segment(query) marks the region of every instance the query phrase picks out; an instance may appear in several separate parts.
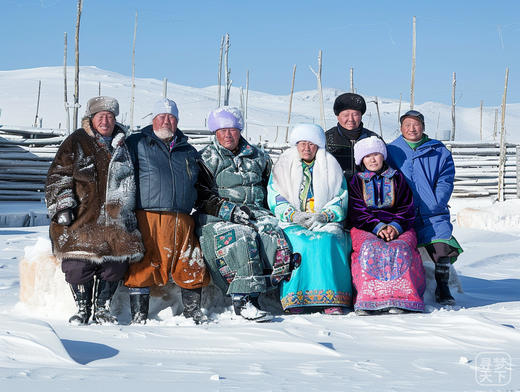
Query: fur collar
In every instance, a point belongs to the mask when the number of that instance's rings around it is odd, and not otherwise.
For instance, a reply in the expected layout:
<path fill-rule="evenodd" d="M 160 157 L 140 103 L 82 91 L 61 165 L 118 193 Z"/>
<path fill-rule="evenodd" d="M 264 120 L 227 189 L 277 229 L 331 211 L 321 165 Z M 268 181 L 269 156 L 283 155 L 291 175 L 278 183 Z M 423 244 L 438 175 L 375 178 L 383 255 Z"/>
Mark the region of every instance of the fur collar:
<path fill-rule="evenodd" d="M 87 134 L 95 139 L 99 144 L 104 145 L 104 143 L 99 139 L 102 137 L 98 132 L 93 129 L 91 125 L 91 121 L 89 117 L 83 117 L 81 125 Z M 124 131 L 120 128 L 118 124 L 116 123 L 114 130 L 112 135 L 113 137 L 111 144 L 112 148 L 116 149 L 118 147 L 123 144 L 126 136 Z"/>
<path fill-rule="evenodd" d="M 325 150 L 320 148 L 317 152 L 312 173 L 312 182 L 314 197 L 315 211 L 318 212 L 330 201 L 337 196 L 340 191 L 343 179 L 343 175 L 342 170 L 334 157 Z M 303 172 L 302 163 L 296 147 L 292 147 L 284 152 L 279 158 L 273 169 L 273 185 L 280 193 L 291 205 L 299 210 L 300 203 L 299 198 L 299 191 L 303 176 Z"/>

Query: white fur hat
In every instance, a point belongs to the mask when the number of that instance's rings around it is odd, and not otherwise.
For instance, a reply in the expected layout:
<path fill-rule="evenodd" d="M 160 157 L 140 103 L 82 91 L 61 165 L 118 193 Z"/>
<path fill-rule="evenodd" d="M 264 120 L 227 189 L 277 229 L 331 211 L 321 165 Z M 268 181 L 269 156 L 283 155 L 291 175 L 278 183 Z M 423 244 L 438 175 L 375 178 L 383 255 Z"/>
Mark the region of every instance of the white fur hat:
<path fill-rule="evenodd" d="M 165 114 L 170 114 L 176 117 L 177 121 L 179 121 L 178 109 L 176 103 L 172 100 L 166 98 L 162 98 L 154 104 L 152 119 L 153 120 L 157 115 L 167 113 Z"/>
<path fill-rule="evenodd" d="M 319 125 L 313 124 L 297 124 L 292 130 L 290 136 L 289 141 L 292 145 L 296 145 L 299 141 L 307 141 L 311 142 L 315 144 L 320 148 L 324 149 L 326 144 L 326 140 L 324 131 Z"/>
<path fill-rule="evenodd" d="M 372 153 L 381 153 L 386 161 L 387 155 L 387 151 L 386 146 L 383 140 L 375 136 L 371 136 L 360 140 L 354 145 L 354 151 L 355 161 L 356 165 L 360 165 L 364 157 Z"/>

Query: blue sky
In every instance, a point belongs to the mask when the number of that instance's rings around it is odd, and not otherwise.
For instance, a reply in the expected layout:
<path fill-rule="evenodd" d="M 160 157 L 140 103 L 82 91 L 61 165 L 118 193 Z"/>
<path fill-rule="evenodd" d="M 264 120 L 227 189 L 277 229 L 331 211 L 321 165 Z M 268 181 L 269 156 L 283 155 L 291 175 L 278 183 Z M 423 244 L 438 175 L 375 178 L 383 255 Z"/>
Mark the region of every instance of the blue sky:
<path fill-rule="evenodd" d="M 505 1 L 424 1 L 304 1 L 272 0 L 254 1 L 186 1 L 84 0 L 80 37 L 80 64 L 94 66 L 131 76 L 131 54 L 135 12 L 139 13 L 136 49 L 136 77 L 161 79 L 167 77 L 170 82 L 197 87 L 217 84 L 218 55 L 221 36 L 227 32 L 231 35 L 230 67 L 234 86 L 245 86 L 246 71 L 250 70 L 250 89 L 277 94 L 289 94 L 293 64 L 297 65 L 295 89 L 299 91 L 316 88 L 316 80 L 308 65 L 316 69 L 318 51 L 323 49 L 323 86 L 345 90 L 349 89 L 349 68 L 354 67 L 355 87 L 362 94 L 398 99 L 400 94 L 408 101 L 410 96 L 412 37 L 412 16 L 417 16 L 416 104 L 432 100 L 450 105 L 452 72 L 457 72 L 457 103 L 462 106 L 479 106 L 482 99 L 486 106 L 501 104 L 506 66 L 510 68 L 508 103 L 520 102 L 520 2 L 515 0 Z M 2 0 L 0 16 L 1 57 L 0 70 L 63 65 L 63 32 L 69 35 L 69 65 L 73 65 L 74 33 L 76 17 L 76 0 Z"/>

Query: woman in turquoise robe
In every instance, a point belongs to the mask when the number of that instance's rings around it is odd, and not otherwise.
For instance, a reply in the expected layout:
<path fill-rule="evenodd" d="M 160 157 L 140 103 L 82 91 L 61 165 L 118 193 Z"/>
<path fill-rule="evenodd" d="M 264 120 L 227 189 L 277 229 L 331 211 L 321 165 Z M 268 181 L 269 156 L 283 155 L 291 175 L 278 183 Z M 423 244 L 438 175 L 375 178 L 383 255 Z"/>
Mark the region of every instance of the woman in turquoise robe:
<path fill-rule="evenodd" d="M 294 251 L 301 254 L 301 266 L 293 271 L 290 281 L 282 283 L 280 289 L 281 303 L 284 310 L 293 313 L 300 313 L 306 310 L 314 311 L 319 310 L 327 314 L 343 314 L 352 305 L 352 291 L 349 258 L 351 250 L 350 240 L 343 230 L 341 222 L 346 218 L 348 197 L 347 185 L 339 165 L 334 157 L 325 150 L 325 136 L 321 127 L 313 124 L 301 124 L 292 129 L 290 141 L 293 146 L 282 154 L 273 168 L 268 187 L 268 205 L 277 218 Z"/>

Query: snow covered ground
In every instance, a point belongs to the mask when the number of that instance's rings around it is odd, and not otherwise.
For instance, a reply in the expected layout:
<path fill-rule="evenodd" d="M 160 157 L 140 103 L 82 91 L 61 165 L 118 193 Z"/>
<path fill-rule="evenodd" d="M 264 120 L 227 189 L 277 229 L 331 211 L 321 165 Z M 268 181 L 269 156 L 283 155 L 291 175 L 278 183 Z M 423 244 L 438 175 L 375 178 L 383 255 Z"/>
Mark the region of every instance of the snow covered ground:
<path fill-rule="evenodd" d="M 428 285 L 426 313 L 359 317 L 352 313 L 344 316 L 308 315 L 291 316 L 280 313 L 273 296 L 264 300 L 278 314 L 274 321 L 267 324 L 249 323 L 233 315 L 225 300 L 213 286 L 205 291 L 205 307 L 212 322 L 198 327 L 182 316 L 178 290 L 171 287 L 156 294 L 151 303 L 151 321 L 145 326 L 128 325 L 129 317 L 127 291 L 120 289 L 112 306 L 122 325 L 73 327 L 66 323 L 74 308 L 71 294 L 49 257 L 48 226 L 20 227 L 2 227 L 17 221 L 44 219 L 45 207 L 40 203 L 0 203 L 0 386 L 3 391 L 119 390 L 136 391 L 158 386 L 174 390 L 317 391 L 520 391 L 520 203 L 517 199 L 500 204 L 483 199 L 452 199 L 452 213 L 461 213 L 454 233 L 465 251 L 455 263 L 464 292 L 453 292 L 458 306 L 441 309 L 432 300 L 433 285 Z M 64 119 L 61 66 L 0 72 L 0 124 L 30 126 L 34 118 L 38 80 L 42 80 L 40 111 L 44 127 L 57 127 Z M 249 96 L 249 138 L 283 142 L 285 128 L 273 125 L 286 123 L 289 97 L 250 91 Z M 81 67 L 81 105 L 97 93 L 100 81 L 102 94 L 116 97 L 122 106 L 119 120 L 129 123 L 130 77 L 92 67 Z M 206 114 L 217 106 L 215 86 L 199 89 L 169 83 L 167 94 L 179 104 L 181 128 L 204 128 Z M 135 124 L 143 126 L 149 122 L 147 115 L 162 92 L 162 81 L 150 79 L 136 79 Z M 295 93 L 292 118 L 294 122 L 319 122 L 319 99 L 316 90 Z M 427 102 L 415 107 L 425 114 L 428 134 L 438 136 L 451 127 L 449 106 Z M 479 140 L 480 108 L 457 108 L 457 141 Z M 384 138 L 391 141 L 397 134 L 398 100 L 379 97 Z M 35 293 L 21 292 L 30 300 L 20 303 L 20 265 L 52 278 Z M 520 103 L 508 104 L 506 123 L 508 141 L 520 143 Z M 374 97 L 361 92 L 368 101 L 368 111 L 362 119 L 368 128 L 379 131 Z M 326 89 L 324 93 L 327 127 L 336 124 L 331 105 L 341 90 Z M 485 140 L 491 140 L 496 108 L 486 107 L 483 118 Z M 233 87 L 230 104 L 240 105 L 239 88 Z M 70 81 L 73 77 L 71 66 L 68 71 Z M 402 112 L 409 106 L 403 101 Z M 21 263 L 24 257 L 32 263 Z"/>
<path fill-rule="evenodd" d="M 0 382 L 3 391 L 119 390 L 134 391 L 163 386 L 172 390 L 264 391 L 268 390 L 337 391 L 520 391 L 520 232 L 496 231 L 497 225 L 484 229 L 482 222 L 480 228 L 455 227 L 455 235 L 465 250 L 455 265 L 465 293 L 454 293 L 458 305 L 452 308 L 440 309 L 432 300 L 432 287 L 427 287 L 427 311 L 423 314 L 388 315 L 360 317 L 352 313 L 344 316 L 308 315 L 278 315 L 271 324 L 254 324 L 234 316 L 229 308 L 207 308 L 212 322 L 198 327 L 181 315 L 176 290 L 170 290 L 152 302 L 152 320 L 145 326 L 128 325 L 129 315 L 125 308 L 126 294 L 122 289 L 113 303 L 122 325 L 77 327 L 69 326 L 67 320 L 73 307 L 71 296 L 64 284 L 43 288 L 39 300 L 28 304 L 19 303 L 20 280 L 19 265 L 24 255 L 29 259 L 45 258 L 48 252 L 47 227 L 0 228 Z M 452 200 L 452 208 L 455 213 L 469 206 L 479 211 L 493 210 L 518 215 L 518 204 L 493 204 L 487 199 L 473 200 Z M 208 296 L 223 302 L 215 291 L 207 290 Z"/>

